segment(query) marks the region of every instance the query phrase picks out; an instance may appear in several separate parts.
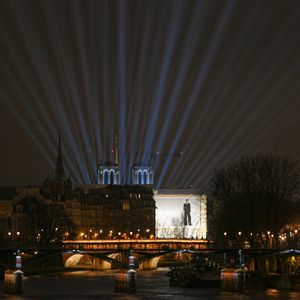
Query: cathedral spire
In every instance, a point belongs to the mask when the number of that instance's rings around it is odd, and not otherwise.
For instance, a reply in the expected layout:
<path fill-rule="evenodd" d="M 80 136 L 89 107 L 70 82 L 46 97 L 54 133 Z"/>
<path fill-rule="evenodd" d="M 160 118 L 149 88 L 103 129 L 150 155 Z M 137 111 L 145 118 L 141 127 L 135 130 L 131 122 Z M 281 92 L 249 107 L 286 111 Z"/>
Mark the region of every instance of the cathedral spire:
<path fill-rule="evenodd" d="M 56 169 L 55 174 L 56 172 L 56 179 L 63 179 L 64 175 L 64 171 L 63 162 L 61 146 L 61 133 L 59 128 L 58 135 L 58 150 L 57 154 Z"/>
<path fill-rule="evenodd" d="M 115 164 L 117 165 L 119 164 L 119 160 L 118 145 L 118 136 L 119 135 L 115 134 L 115 142 L 114 140 L 115 144 L 114 150 L 115 158 Z"/>

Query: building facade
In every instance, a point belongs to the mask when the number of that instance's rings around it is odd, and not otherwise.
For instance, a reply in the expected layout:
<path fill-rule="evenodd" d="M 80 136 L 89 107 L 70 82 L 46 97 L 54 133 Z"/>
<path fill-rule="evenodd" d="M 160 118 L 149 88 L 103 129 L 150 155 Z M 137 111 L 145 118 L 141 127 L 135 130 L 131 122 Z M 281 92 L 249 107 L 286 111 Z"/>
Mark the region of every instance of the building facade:
<path fill-rule="evenodd" d="M 3 191 L 0 190 L 2 197 L 0 204 L 0 226 L 2 229 L 2 236 L 14 238 L 24 238 L 29 241 L 37 241 L 45 239 L 49 243 L 49 238 L 54 239 L 61 237 L 65 238 L 86 239 L 113 238 L 154 237 L 155 231 L 155 202 L 152 189 L 147 187 L 133 186 L 127 186 L 107 186 L 85 191 L 80 188 L 74 190 L 73 198 L 69 199 L 59 200 L 45 192 L 43 187 L 20 187 L 15 189 L 15 193 L 10 198 L 4 199 Z"/>
<path fill-rule="evenodd" d="M 25 187 L 0 189 L 0 235 L 15 237 L 23 237 L 32 241 L 55 240 L 61 238 L 69 239 L 134 238 L 192 238 L 206 238 L 207 227 L 206 210 L 206 197 L 196 190 L 170 189 L 161 189 L 157 191 L 153 189 L 154 177 L 153 169 L 149 164 L 139 163 L 133 165 L 131 176 L 131 185 L 120 185 L 120 177 L 117 136 L 115 137 L 114 162 L 107 162 L 99 164 L 97 170 L 97 184 L 91 185 L 84 185 L 73 188 L 71 179 L 65 175 L 63 163 L 61 135 L 59 133 L 55 173 L 52 178 L 48 176 L 40 187 Z"/>

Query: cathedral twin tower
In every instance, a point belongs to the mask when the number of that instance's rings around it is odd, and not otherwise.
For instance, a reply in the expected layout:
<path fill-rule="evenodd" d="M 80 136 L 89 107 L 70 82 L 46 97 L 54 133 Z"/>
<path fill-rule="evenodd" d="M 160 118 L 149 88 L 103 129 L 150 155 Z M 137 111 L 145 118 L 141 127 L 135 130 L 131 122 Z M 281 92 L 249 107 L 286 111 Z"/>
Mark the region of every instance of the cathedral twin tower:
<path fill-rule="evenodd" d="M 118 137 L 119 136 L 115 135 L 114 162 L 109 162 L 100 163 L 97 168 L 97 184 L 106 185 L 119 185 L 121 181 L 120 180 L 119 160 L 118 143 Z M 138 185 L 153 185 L 153 171 L 152 166 L 144 163 L 138 163 L 133 166 L 131 174 L 131 184 Z"/>

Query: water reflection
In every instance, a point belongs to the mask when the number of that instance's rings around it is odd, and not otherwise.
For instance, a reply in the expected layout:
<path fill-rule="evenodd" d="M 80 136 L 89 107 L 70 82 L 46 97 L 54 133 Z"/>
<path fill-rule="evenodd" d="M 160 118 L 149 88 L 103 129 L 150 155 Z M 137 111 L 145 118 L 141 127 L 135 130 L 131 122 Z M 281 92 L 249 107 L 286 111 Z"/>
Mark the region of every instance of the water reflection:
<path fill-rule="evenodd" d="M 137 290 L 136 294 L 132 295 L 114 292 L 114 275 L 116 271 L 112 270 L 106 271 L 90 271 L 86 270 L 82 271 L 68 272 L 26 277 L 24 284 L 25 293 L 21 296 L 17 296 L 3 295 L 3 285 L 0 294 L 0 298 L 12 300 L 32 300 L 41 299 L 45 300 L 52 299 L 88 300 L 98 299 L 122 299 L 137 300 L 135 299 L 148 300 L 158 299 L 183 300 L 205 299 L 214 300 L 233 300 L 237 299 L 241 300 L 272 299 L 287 299 L 296 300 L 300 299 L 300 292 L 292 292 L 280 291 L 273 289 L 252 291 L 247 291 L 243 294 L 231 292 L 223 292 L 218 289 L 207 289 L 189 288 L 169 286 L 168 282 L 169 278 L 165 276 L 168 269 L 159 269 L 154 271 L 138 271 L 137 284 Z"/>
<path fill-rule="evenodd" d="M 266 295 L 267 296 L 271 298 L 278 298 L 280 295 L 280 291 L 276 289 L 267 289 L 265 293 Z"/>
<path fill-rule="evenodd" d="M 267 297 L 270 299 L 282 299 L 299 300 L 300 298 L 300 292 L 283 292 L 279 290 L 275 289 L 267 289 L 265 292 L 266 297 Z M 284 298 L 285 295 L 288 298 Z"/>

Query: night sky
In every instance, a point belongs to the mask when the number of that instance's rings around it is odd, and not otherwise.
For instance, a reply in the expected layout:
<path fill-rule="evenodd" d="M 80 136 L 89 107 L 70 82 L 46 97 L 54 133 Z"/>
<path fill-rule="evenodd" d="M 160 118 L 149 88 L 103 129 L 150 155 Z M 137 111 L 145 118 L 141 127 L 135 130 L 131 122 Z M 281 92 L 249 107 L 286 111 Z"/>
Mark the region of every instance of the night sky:
<path fill-rule="evenodd" d="M 271 1 L 267 0 L 231 1 L 160 1 L 100 1 L 54 1 L 0 0 L 1 44 L 0 155 L 0 185 L 41 184 L 48 173 L 52 177 L 56 159 L 58 127 L 61 131 L 65 169 L 75 183 L 95 183 L 96 163 L 113 159 L 113 136 L 118 133 L 123 184 L 133 162 L 153 162 L 157 186 L 203 187 L 215 169 L 243 155 L 261 152 L 273 152 L 300 158 L 300 1 L 294 0 Z M 182 152 L 182 156 L 174 154 Z"/>

